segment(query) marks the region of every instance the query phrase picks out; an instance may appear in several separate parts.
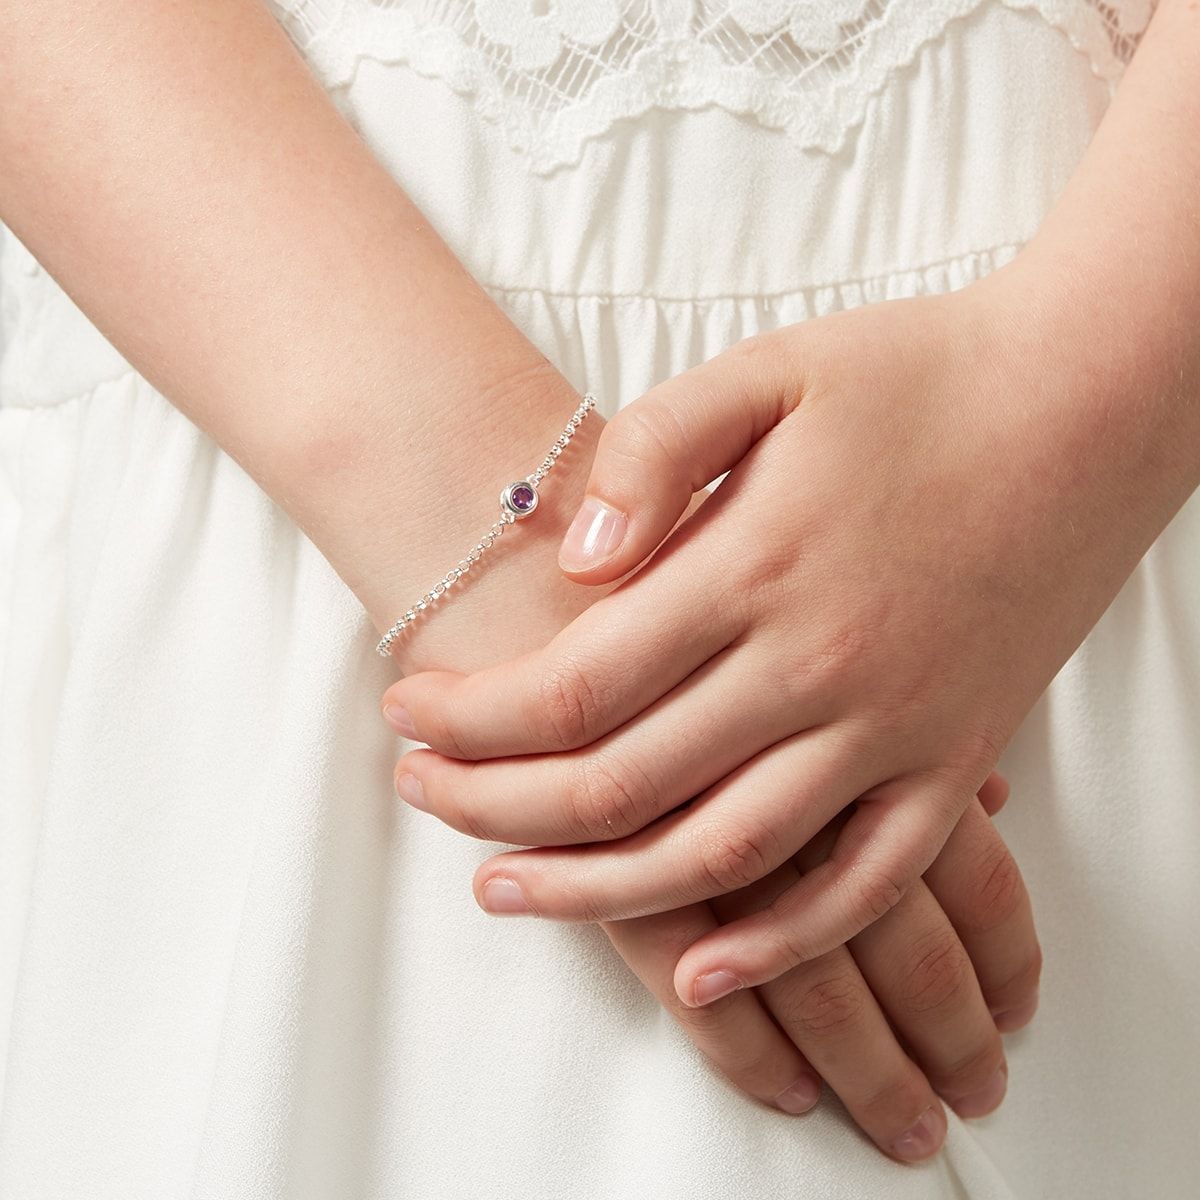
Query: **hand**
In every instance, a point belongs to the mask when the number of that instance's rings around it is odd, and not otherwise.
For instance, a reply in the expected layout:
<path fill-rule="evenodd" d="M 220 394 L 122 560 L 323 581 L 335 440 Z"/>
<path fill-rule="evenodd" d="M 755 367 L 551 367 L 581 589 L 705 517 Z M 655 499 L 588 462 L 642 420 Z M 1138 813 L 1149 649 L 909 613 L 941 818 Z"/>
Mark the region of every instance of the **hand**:
<path fill-rule="evenodd" d="M 543 848 L 493 857 L 476 875 L 476 895 L 485 909 L 588 921 L 642 916 L 737 890 L 774 871 L 855 800 L 830 856 L 763 909 L 704 935 L 679 959 L 674 984 L 686 1004 L 703 1003 L 724 988 L 759 985 L 842 944 L 894 907 L 929 866 L 1024 714 L 1094 623 L 1157 531 L 1145 510 L 1131 508 L 1117 463 L 1128 450 L 1098 436 L 1103 423 L 1073 372 L 1059 376 L 1036 331 L 1022 324 L 1027 298 L 995 277 L 955 295 L 876 305 L 759 336 L 655 389 L 620 413 L 603 433 L 589 483 L 593 560 L 564 563 L 584 583 L 615 579 L 654 551 L 695 490 L 729 467 L 729 477 L 638 573 L 590 608 L 542 650 L 468 677 L 439 672 L 414 675 L 393 687 L 388 701 L 408 713 L 413 735 L 433 747 L 408 753 L 397 770 L 400 794 L 461 830 L 483 838 Z M 563 556 L 588 547 L 568 534 Z"/>
<path fill-rule="evenodd" d="M 711 1061 L 748 1094 L 789 1113 L 807 1112 L 818 1100 L 823 1075 L 853 1118 L 884 1153 L 905 1162 L 919 1161 L 937 1152 L 946 1134 L 945 1115 L 934 1093 L 948 1100 L 961 1117 L 981 1116 L 1000 1105 L 1007 1083 L 1007 1068 L 998 1033 L 1017 1029 L 1033 1017 L 1041 960 L 1028 897 L 1016 865 L 988 818 L 1007 800 L 1008 784 L 993 774 L 964 815 L 933 866 L 896 909 L 851 942 L 759 988 L 737 992 L 709 1006 L 691 1009 L 680 1002 L 671 985 L 675 961 L 687 946 L 718 923 L 761 908 L 790 885 L 801 868 L 820 862 L 836 837 L 836 828 L 825 831 L 796 858 L 754 886 L 719 901 L 604 925 L 617 950 Z"/>

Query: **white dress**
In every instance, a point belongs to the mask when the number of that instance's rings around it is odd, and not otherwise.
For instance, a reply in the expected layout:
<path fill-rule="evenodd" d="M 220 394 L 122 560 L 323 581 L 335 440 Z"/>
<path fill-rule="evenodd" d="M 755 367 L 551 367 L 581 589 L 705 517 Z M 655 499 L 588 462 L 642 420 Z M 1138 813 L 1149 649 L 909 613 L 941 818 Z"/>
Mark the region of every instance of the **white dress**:
<path fill-rule="evenodd" d="M 709 1068 L 592 927 L 492 920 L 476 909 L 468 883 L 484 847 L 393 801 L 390 772 L 397 747 L 378 719 L 377 698 L 390 679 L 361 610 L 320 556 L 238 467 L 128 367 L 10 235 L 0 270 L 0 1188 L 4 1200 L 708 1200 L 1175 1199 L 1198 1194 L 1200 844 L 1200 503 L 1182 511 L 1018 734 L 1004 761 L 1015 795 L 999 821 L 1031 886 L 1047 959 L 1039 1018 L 1009 1041 L 1011 1090 L 998 1114 L 951 1127 L 945 1154 L 918 1169 L 885 1161 L 830 1098 L 800 1119 L 746 1101 Z M 1033 233 L 1089 140 L 1149 13 L 1143 0 L 822 0 L 412 0 L 293 0 L 279 15 L 343 110 L 476 276 L 574 383 L 596 390 L 608 411 L 747 334 L 863 302 L 960 287 L 1012 256 Z"/>

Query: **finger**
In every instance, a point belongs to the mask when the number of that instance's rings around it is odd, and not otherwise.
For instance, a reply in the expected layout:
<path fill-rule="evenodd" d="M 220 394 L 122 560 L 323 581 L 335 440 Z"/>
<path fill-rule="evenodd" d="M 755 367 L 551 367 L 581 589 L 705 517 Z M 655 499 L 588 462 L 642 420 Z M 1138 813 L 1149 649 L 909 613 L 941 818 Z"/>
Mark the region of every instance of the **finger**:
<path fill-rule="evenodd" d="M 490 882 L 505 879 L 501 893 L 512 903 L 513 887 L 519 889 L 529 909 L 544 917 L 586 921 L 620 919 L 677 907 L 743 888 L 779 866 L 878 778 L 877 765 L 862 759 L 861 750 L 820 728 L 778 741 L 700 794 L 687 808 L 664 817 L 631 836 L 610 843 L 509 852 L 488 860 L 477 870 L 473 886 L 482 906 L 489 909 Z"/>
<path fill-rule="evenodd" d="M 508 852 L 486 860 L 477 870 L 472 889 L 481 907 L 496 914 L 534 913 L 546 918 L 574 921 L 622 920 L 674 908 L 741 889 L 781 865 L 799 846 L 810 847 L 817 832 L 834 827 L 826 823 L 867 786 L 875 768 L 852 755 L 810 745 L 822 730 L 811 730 L 776 743 L 702 793 L 684 810 L 652 822 L 638 832 L 611 842 Z M 486 817 L 459 818 L 456 826 L 475 828 Z M 491 840 L 522 840 L 488 831 Z M 974 896 L 964 896 L 961 904 L 978 905 Z M 501 880 L 498 892 L 488 886 Z M 493 895 L 503 903 L 494 908 Z"/>
<path fill-rule="evenodd" d="M 948 840 L 944 849 L 925 874 L 925 882 L 958 934 L 974 966 L 985 1001 L 1001 1033 L 1011 1032 L 1028 1023 L 1036 1010 L 1042 955 L 1034 924 L 1031 901 L 1018 866 L 994 826 L 979 805 L 970 805 Z"/>
<path fill-rule="evenodd" d="M 1006 804 L 1010 795 L 1010 786 L 1006 778 L 997 772 L 993 771 L 981 787 L 978 793 L 978 799 L 988 816 L 994 817 Z"/>
<path fill-rule="evenodd" d="M 674 911 L 628 921 L 606 923 L 603 927 L 620 954 L 642 982 L 680 1024 L 690 1039 L 735 1086 L 766 1104 L 795 1115 L 815 1106 L 822 1087 L 820 1077 L 767 1013 L 754 992 L 743 992 L 703 1009 L 691 1009 L 680 1002 L 671 983 L 674 964 L 688 943 L 717 925 L 709 906 L 701 904 Z"/>
<path fill-rule="evenodd" d="M 790 341 L 768 333 L 744 340 L 710 361 L 662 383 L 617 413 L 600 435 L 582 505 L 564 538 L 558 559 L 563 570 L 582 583 L 599 583 L 617 579 L 644 559 L 665 538 L 696 492 L 743 459 L 755 442 L 799 404 L 802 385 Z"/>
<path fill-rule="evenodd" d="M 417 672 L 390 686 L 383 698 L 383 715 L 402 736 L 423 742 L 447 757 L 472 760 L 569 750 L 587 745 L 622 725 L 676 686 L 734 640 L 743 627 L 732 606 L 705 605 L 700 589 L 670 595 L 671 619 L 666 622 L 653 594 L 643 601 L 620 588 L 585 611 L 542 648 L 470 675 L 441 671 Z"/>
<path fill-rule="evenodd" d="M 407 753 L 396 765 L 398 794 L 458 830 L 483 839 L 535 846 L 561 846 L 626 838 L 704 790 L 771 743 L 793 732 L 795 722 L 806 717 L 802 709 L 778 704 L 762 682 L 755 648 L 743 646 L 720 653 L 634 720 L 590 746 L 561 754 L 462 762 L 421 749 Z"/>
<path fill-rule="evenodd" d="M 843 1102 L 853 1119 L 884 1152 L 902 1161 L 920 1161 L 936 1153 L 946 1136 L 946 1116 L 927 1078 L 899 1044 L 884 1014 L 844 946 L 790 971 L 759 990 L 776 1021 Z"/>
<path fill-rule="evenodd" d="M 1007 1070 L 1001 1040 L 984 999 L 971 960 L 949 920 L 928 888 L 918 879 L 893 910 L 853 939 L 849 950 L 880 1005 L 937 1093 L 949 1102 L 961 1118 L 979 1117 L 994 1110 L 1002 1102 L 1007 1086 Z"/>
<path fill-rule="evenodd" d="M 768 908 L 725 926 L 694 944 L 676 967 L 676 984 L 685 1003 L 692 1000 L 696 979 L 715 970 L 727 972 L 744 986 L 758 986 L 792 968 L 842 945 L 895 906 L 940 850 L 967 802 L 950 783 L 907 779 L 888 784 L 863 797 L 840 832 L 831 858 L 809 871 Z"/>
<path fill-rule="evenodd" d="M 946 1116 L 928 1080 L 900 1045 L 859 970 L 844 947 L 789 971 L 757 991 L 777 1022 L 836 1093 L 864 1132 L 888 1155 L 906 1162 L 918 1161 L 936 1153 L 946 1135 Z M 801 877 L 791 862 L 753 886 L 715 901 L 711 907 L 721 921 L 739 921 L 775 901 Z M 734 991 L 718 1003 L 744 993 Z"/>

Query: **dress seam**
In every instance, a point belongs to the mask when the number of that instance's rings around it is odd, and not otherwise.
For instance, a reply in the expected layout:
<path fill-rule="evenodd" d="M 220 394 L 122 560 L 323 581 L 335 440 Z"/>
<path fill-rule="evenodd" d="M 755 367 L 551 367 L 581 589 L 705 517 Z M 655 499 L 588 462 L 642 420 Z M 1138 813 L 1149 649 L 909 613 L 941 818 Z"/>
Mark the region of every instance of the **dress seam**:
<path fill-rule="evenodd" d="M 493 282 L 480 282 L 485 290 L 507 294 L 536 294 L 548 297 L 573 300 L 622 301 L 647 301 L 670 304 L 694 304 L 726 300 L 767 302 L 829 289 L 836 289 L 880 282 L 921 274 L 980 258 L 1006 254 L 1014 255 L 1024 247 L 1026 240 L 1013 240 L 906 267 L 898 267 L 874 273 L 806 283 L 769 292 L 754 290 L 719 292 L 700 295 L 677 296 L 642 290 L 613 291 L 560 289 L 525 285 L 510 285 Z"/>

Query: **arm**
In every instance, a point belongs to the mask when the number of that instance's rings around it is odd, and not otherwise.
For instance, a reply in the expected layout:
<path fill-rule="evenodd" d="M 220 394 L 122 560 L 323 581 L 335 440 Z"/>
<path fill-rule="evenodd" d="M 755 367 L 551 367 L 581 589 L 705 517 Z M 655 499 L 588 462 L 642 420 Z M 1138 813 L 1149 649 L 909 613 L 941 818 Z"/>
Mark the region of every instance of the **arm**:
<path fill-rule="evenodd" d="M 118 0 L 0 0 L 0 215 L 134 366 L 244 466 L 328 557 L 382 629 L 445 571 L 490 523 L 500 486 L 539 463 L 579 399 L 570 386 L 483 292 L 333 106 L 264 6 L 244 0 Z M 532 644 L 592 600 L 554 568 L 554 554 L 603 421 L 593 413 L 548 481 L 537 519 L 520 526 L 520 551 L 502 543 L 454 602 L 404 641 L 402 665 L 441 662 L 464 666 Z M 479 612 L 506 612 L 479 638 Z"/>

